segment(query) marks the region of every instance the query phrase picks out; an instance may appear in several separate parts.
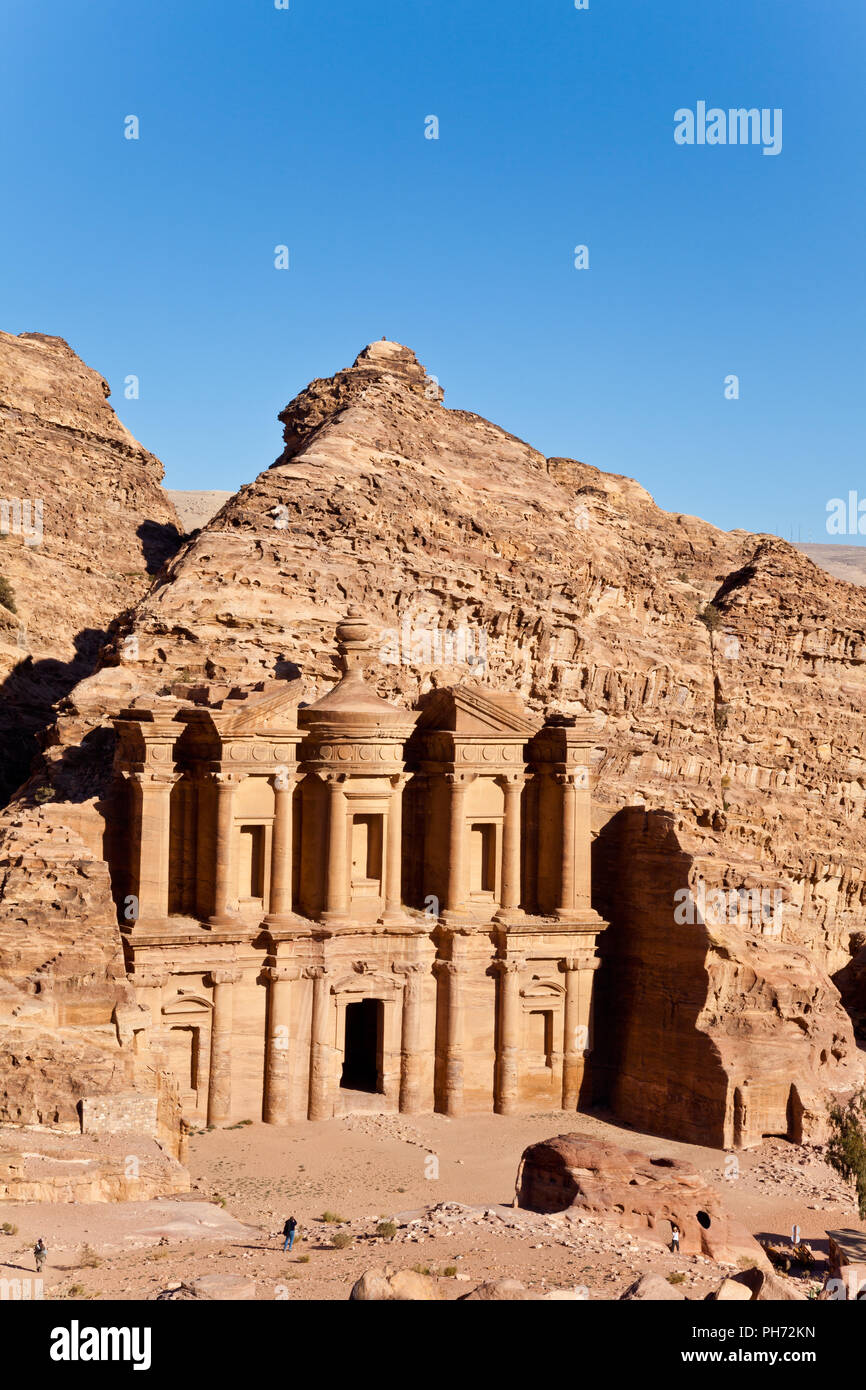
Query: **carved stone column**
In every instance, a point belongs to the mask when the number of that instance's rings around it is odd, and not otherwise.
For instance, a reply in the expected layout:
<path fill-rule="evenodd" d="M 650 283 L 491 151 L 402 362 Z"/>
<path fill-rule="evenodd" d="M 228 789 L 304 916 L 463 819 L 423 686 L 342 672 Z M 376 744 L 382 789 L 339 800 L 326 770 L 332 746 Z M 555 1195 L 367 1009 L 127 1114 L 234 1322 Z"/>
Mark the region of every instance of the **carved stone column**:
<path fill-rule="evenodd" d="M 562 830 L 560 872 L 560 892 L 556 915 L 560 918 L 572 918 L 576 911 L 575 880 L 575 846 L 577 819 L 577 789 L 575 773 L 556 773 L 557 782 L 562 786 Z"/>
<path fill-rule="evenodd" d="M 524 915 L 520 910 L 521 878 L 521 795 L 525 780 L 522 774 L 504 776 L 499 779 L 505 796 L 501 882 L 501 905 L 493 919 L 499 921 L 512 921 Z"/>
<path fill-rule="evenodd" d="M 138 902 L 135 925 L 150 928 L 162 926 L 168 917 L 169 895 L 170 823 L 171 793 L 179 775 L 169 772 L 155 773 L 134 773 L 133 778 L 137 799 L 137 810 L 135 824 L 137 835 L 135 875 Z"/>
<path fill-rule="evenodd" d="M 520 973 L 523 962 L 517 959 L 508 959 L 497 962 L 500 975 L 499 1004 L 499 1047 L 497 1061 L 494 1106 L 495 1113 L 506 1115 L 515 1113 L 518 1107 L 520 1035 Z"/>
<path fill-rule="evenodd" d="M 326 969 L 318 965 L 305 971 L 305 977 L 313 979 L 313 992 L 311 1026 L 311 1046 L 308 1109 L 308 1119 L 313 1120 L 329 1118 L 333 1112 L 333 1099 L 330 1094 L 331 1050 L 329 1039 L 329 1032 L 331 1021 L 330 996 L 330 978 Z"/>
<path fill-rule="evenodd" d="M 591 952 L 587 951 L 562 961 L 559 966 L 565 976 L 562 1094 L 562 1109 L 577 1110 L 586 1066 L 586 1059 L 592 1048 L 591 1034 L 593 977 L 600 964 L 600 959 Z"/>
<path fill-rule="evenodd" d="M 211 970 L 210 975 L 213 988 L 213 1004 L 207 1120 L 212 1125 L 224 1123 L 231 1116 L 231 1068 L 233 1013 L 233 986 L 241 980 L 241 971 L 235 967 Z"/>
<path fill-rule="evenodd" d="M 198 795 L 198 782 L 192 774 L 186 773 L 180 784 L 183 796 L 182 807 L 182 834 L 179 869 L 180 881 L 180 898 L 181 910 L 184 915 L 193 915 L 196 910 L 196 874 Z"/>
<path fill-rule="evenodd" d="M 213 775 L 217 790 L 216 829 L 214 852 L 214 894 L 213 911 L 209 920 L 212 925 L 235 925 L 236 919 L 229 911 L 229 901 L 231 893 L 234 828 L 234 801 L 237 784 L 233 773 L 220 772 Z"/>
<path fill-rule="evenodd" d="M 289 1124 L 291 1105 L 291 1069 L 290 1046 L 291 998 L 292 983 L 300 977 L 299 967 L 268 967 L 264 972 L 268 981 L 268 1017 L 265 1068 L 265 1090 L 263 1118 L 266 1123 L 284 1125 Z"/>
<path fill-rule="evenodd" d="M 416 1114 L 421 1112 L 422 1063 L 421 1016 L 423 997 L 423 981 L 428 967 L 421 962 L 394 966 L 395 972 L 405 977 L 403 996 L 399 1108 L 402 1113 Z"/>
<path fill-rule="evenodd" d="M 467 963 L 452 961 L 439 961 L 436 966 L 437 971 L 447 979 L 447 1016 L 442 1094 L 444 1112 L 451 1117 L 463 1114 L 464 1096 L 464 1012 L 463 983 L 468 970 Z"/>
<path fill-rule="evenodd" d="M 381 920 L 383 924 L 400 924 L 407 921 L 407 916 L 403 910 L 402 899 L 402 806 L 404 789 L 409 780 L 409 774 L 397 774 L 390 777 L 392 791 L 388 807 L 385 888 L 385 903 Z"/>
<path fill-rule="evenodd" d="M 349 919 L 349 893 L 347 841 L 348 837 L 347 806 L 344 790 L 346 775 L 331 771 L 321 774 L 328 788 L 328 819 L 329 831 L 328 840 L 325 903 L 322 920 L 330 922 L 343 922 Z"/>
<path fill-rule="evenodd" d="M 575 906 L 580 913 L 591 912 L 591 858 L 592 844 L 590 770 L 588 765 L 577 767 L 574 771 L 576 804 L 575 803 L 575 833 L 576 837 L 575 852 L 574 889 Z"/>
<path fill-rule="evenodd" d="M 277 926 L 292 915 L 293 829 L 293 794 L 297 778 L 278 771 L 274 779 L 274 791 L 275 803 L 272 844 L 269 909 L 265 924 Z"/>
<path fill-rule="evenodd" d="M 565 977 L 564 1024 L 562 1090 L 562 1110 L 577 1110 L 580 1085 L 583 1067 L 583 1052 L 586 1041 L 581 1031 L 579 988 L 580 976 L 578 964 L 573 958 L 563 962 L 562 967 Z"/>
<path fill-rule="evenodd" d="M 444 917 L 466 915 L 468 907 L 464 900 L 466 892 L 466 815 L 465 807 L 466 791 L 470 780 L 462 774 L 446 773 L 446 780 L 450 788 L 449 851 L 447 894 Z"/>

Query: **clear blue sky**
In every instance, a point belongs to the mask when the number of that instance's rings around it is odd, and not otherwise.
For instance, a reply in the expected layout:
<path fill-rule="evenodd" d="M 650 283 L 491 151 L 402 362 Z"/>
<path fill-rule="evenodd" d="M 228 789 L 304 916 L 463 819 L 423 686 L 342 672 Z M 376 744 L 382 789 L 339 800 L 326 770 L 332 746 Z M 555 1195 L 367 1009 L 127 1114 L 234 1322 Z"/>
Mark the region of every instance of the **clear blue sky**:
<path fill-rule="evenodd" d="M 716 523 L 825 541 L 826 500 L 866 486 L 863 95 L 866 19 L 864 0 L 595 0 L 582 12 L 569 0 L 291 0 L 287 12 L 263 0 L 5 0 L 0 27 L 0 130 L 4 211 L 0 227 L 0 328 L 58 333 L 111 382 L 115 408 L 137 437 L 164 460 L 169 487 L 235 488 L 269 465 L 282 446 L 276 413 L 310 379 L 347 366 L 366 342 L 383 335 L 409 344 L 446 389 L 446 404 L 476 410 L 542 449 L 636 477 L 665 508 L 701 515 Z M 783 150 L 773 158 L 754 146 L 676 146 L 673 112 L 705 100 L 709 106 L 783 108 Z M 275 245 L 290 246 L 291 269 L 274 269 Z M 123 379 L 140 376 L 140 400 L 124 400 Z M 573 247 L 589 245 L 590 269 L 574 269 Z M 724 378 L 739 375 L 740 400 L 724 399 Z M 124 117 L 139 116 L 140 140 L 124 139 Z M 440 118 L 439 141 L 423 138 L 427 115 Z"/>

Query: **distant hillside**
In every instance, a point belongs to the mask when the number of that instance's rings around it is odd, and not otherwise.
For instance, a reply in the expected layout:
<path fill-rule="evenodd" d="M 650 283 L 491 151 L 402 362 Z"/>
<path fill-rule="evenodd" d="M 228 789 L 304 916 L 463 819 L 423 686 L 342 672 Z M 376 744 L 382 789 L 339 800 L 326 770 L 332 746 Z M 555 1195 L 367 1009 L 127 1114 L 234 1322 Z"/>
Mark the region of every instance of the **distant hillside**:
<path fill-rule="evenodd" d="M 185 532 L 189 533 L 208 524 L 221 508 L 234 495 L 228 491 L 210 490 L 192 491 L 166 489 L 166 494 L 174 506 Z"/>
<path fill-rule="evenodd" d="M 809 557 L 812 561 L 834 577 L 859 586 L 866 585 L 866 545 L 854 545 L 803 543 L 795 547 Z"/>

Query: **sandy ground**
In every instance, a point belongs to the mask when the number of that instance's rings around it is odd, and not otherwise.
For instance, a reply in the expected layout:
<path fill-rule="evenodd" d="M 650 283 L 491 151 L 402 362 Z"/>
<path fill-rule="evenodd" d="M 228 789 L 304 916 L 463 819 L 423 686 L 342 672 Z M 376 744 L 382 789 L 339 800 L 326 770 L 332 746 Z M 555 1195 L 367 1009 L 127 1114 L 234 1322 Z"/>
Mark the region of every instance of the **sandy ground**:
<path fill-rule="evenodd" d="M 572 1130 L 660 1156 L 681 1157 L 697 1166 L 722 1196 L 728 1210 L 755 1234 L 787 1240 L 795 1220 L 819 1257 L 826 1253 L 826 1229 L 845 1225 L 863 1230 L 852 1195 L 815 1151 L 776 1140 L 734 1158 L 722 1152 L 643 1135 L 598 1116 L 551 1112 L 517 1117 L 475 1116 L 464 1118 L 358 1115 L 278 1129 L 258 1123 L 193 1135 L 190 1157 L 193 1190 L 188 1196 L 141 1204 L 1 1204 L 0 1221 L 17 1226 L 16 1234 L 0 1234 L 0 1279 L 33 1276 L 32 1246 L 40 1234 L 50 1248 L 43 1284 L 46 1297 L 152 1299 L 169 1286 L 212 1274 L 244 1276 L 260 1299 L 346 1299 L 354 1281 L 368 1268 L 416 1266 L 442 1275 L 442 1295 L 456 1299 L 478 1282 L 508 1275 L 539 1291 L 580 1287 L 590 1299 L 615 1299 L 640 1273 L 682 1274 L 681 1291 L 700 1299 L 729 1271 L 700 1257 L 672 1255 L 661 1246 L 591 1220 L 579 1224 L 511 1209 L 518 1159 L 526 1144 Z M 296 1216 L 301 1234 L 292 1253 L 282 1254 L 281 1226 L 288 1215 Z M 379 1221 L 393 1219 L 399 1230 L 389 1239 L 376 1234 Z M 335 1231 L 353 1238 L 348 1248 L 336 1249 L 331 1243 Z M 434 1220 L 424 1218 L 430 1207 L 458 1202 Z M 818 1285 L 821 1267 L 804 1288 Z M 342 1221 L 321 1220 L 328 1212 Z"/>

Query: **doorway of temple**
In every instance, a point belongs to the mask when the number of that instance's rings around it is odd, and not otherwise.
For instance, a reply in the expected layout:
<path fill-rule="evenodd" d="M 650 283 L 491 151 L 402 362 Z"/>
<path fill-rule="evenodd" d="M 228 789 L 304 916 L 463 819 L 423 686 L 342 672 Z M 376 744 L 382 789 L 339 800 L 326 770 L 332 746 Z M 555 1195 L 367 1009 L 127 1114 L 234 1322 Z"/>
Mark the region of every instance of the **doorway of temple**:
<path fill-rule="evenodd" d="M 375 1093 L 380 1090 L 380 1064 L 383 1021 L 383 1008 L 381 1000 L 364 999 L 347 1005 L 345 1012 L 344 1060 L 340 1085 L 345 1089 Z"/>

